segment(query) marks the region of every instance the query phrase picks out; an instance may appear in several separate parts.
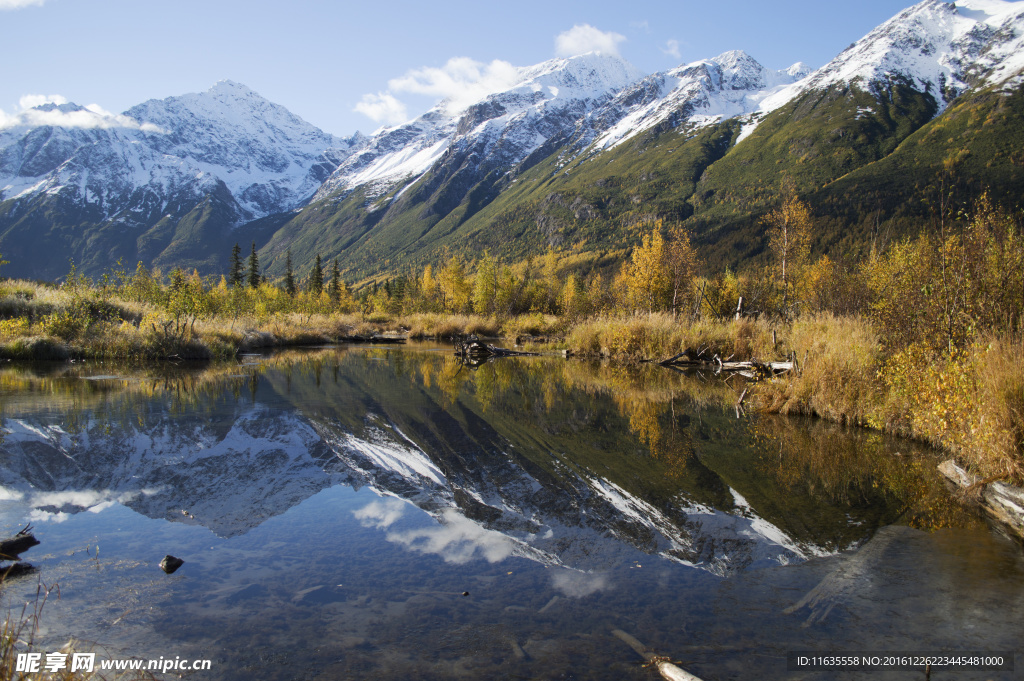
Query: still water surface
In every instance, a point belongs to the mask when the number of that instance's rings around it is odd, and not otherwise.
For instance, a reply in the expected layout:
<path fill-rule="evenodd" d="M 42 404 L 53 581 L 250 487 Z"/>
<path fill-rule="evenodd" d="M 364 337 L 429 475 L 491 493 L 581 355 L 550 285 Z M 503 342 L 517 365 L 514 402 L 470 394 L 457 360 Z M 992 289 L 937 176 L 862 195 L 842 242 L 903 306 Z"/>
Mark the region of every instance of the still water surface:
<path fill-rule="evenodd" d="M 1015 651 L 1024 632 L 1024 559 L 1021 548 L 955 504 L 935 472 L 935 453 L 906 442 L 808 420 L 737 418 L 731 406 L 741 387 L 652 367 L 620 367 L 550 358 L 511 358 L 469 370 L 439 347 L 340 348 L 244 359 L 239 365 L 141 370 L 94 364 L 9 368 L 0 371 L 3 441 L 0 448 L 0 530 L 9 535 L 30 521 L 42 543 L 24 555 L 39 571 L 3 585 L 5 604 L 20 608 L 41 582 L 61 588 L 44 605 L 41 633 L 49 651 L 73 636 L 90 642 L 103 657 L 212 659 L 212 669 L 189 679 L 653 679 L 657 674 L 611 632 L 620 628 L 705 680 L 863 678 L 863 672 L 787 672 L 788 651 Z M 932 678 L 1011 679 L 1014 671 L 936 672 Z M 872 671 L 872 679 L 920 679 L 921 671 Z M 166 553 L 186 563 L 170 577 L 156 566 Z"/>

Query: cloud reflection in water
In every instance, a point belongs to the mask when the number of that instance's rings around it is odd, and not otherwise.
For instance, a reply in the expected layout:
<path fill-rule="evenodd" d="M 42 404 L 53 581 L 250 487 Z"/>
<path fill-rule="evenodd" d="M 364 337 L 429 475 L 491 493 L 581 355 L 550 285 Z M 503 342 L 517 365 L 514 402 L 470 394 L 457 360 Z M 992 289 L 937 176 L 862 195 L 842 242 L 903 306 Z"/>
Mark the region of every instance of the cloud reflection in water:
<path fill-rule="evenodd" d="M 441 512 L 440 525 L 410 530 L 389 532 L 386 538 L 390 541 L 404 545 L 410 549 L 423 553 L 438 554 L 448 563 L 463 564 L 475 558 L 481 557 L 492 563 L 498 562 L 513 554 L 514 547 L 513 542 L 506 536 L 498 532 L 489 530 L 466 518 L 453 509 L 447 509 Z"/>

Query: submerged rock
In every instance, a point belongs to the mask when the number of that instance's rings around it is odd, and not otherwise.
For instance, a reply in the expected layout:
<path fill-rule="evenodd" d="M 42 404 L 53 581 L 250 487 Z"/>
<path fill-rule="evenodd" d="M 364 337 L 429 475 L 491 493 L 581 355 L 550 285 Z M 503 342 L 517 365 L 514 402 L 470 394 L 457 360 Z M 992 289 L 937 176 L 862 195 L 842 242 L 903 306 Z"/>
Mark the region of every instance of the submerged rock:
<path fill-rule="evenodd" d="M 161 561 L 159 565 L 164 572 L 168 574 L 172 574 L 186 561 L 168 554 Z"/>

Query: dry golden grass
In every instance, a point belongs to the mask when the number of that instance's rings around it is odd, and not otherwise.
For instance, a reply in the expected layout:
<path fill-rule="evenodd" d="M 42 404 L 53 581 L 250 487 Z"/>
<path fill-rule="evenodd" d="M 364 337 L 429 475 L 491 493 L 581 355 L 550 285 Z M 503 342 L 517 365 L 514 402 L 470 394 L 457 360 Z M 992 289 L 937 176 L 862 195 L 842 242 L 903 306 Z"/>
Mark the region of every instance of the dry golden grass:
<path fill-rule="evenodd" d="M 771 413 L 816 415 L 833 421 L 862 425 L 876 423 L 880 403 L 881 387 L 877 377 L 881 357 L 878 336 L 870 323 L 862 318 L 849 318 L 823 314 L 796 320 L 787 331 L 786 346 L 797 355 L 799 369 L 782 378 L 761 385 L 756 392 L 762 409 Z"/>
<path fill-rule="evenodd" d="M 1019 480 L 1024 479 L 1024 339 L 1002 341 L 994 339 L 984 349 L 984 356 L 974 363 L 979 379 L 979 394 L 974 406 L 983 412 L 977 420 L 979 425 L 985 424 L 984 432 L 979 430 L 984 440 L 976 444 L 966 455 L 985 476 L 1003 475 Z"/>
<path fill-rule="evenodd" d="M 580 354 L 601 355 L 630 360 L 664 359 L 688 349 L 695 350 L 704 349 L 709 358 L 716 354 L 723 359 L 731 357 L 737 361 L 755 358 L 764 360 L 774 358 L 778 353 L 769 323 L 747 319 L 723 322 L 701 320 L 694 322 L 676 320 L 669 314 L 655 313 L 650 315 L 608 316 L 588 319 L 577 324 L 569 330 L 566 341 L 568 348 Z"/>
<path fill-rule="evenodd" d="M 430 338 L 442 340 L 450 339 L 463 335 L 474 335 L 491 338 L 498 337 L 501 333 L 501 325 L 496 318 L 476 315 L 436 313 L 416 313 L 400 317 L 396 321 L 407 330 L 408 338 L 421 339 Z"/>

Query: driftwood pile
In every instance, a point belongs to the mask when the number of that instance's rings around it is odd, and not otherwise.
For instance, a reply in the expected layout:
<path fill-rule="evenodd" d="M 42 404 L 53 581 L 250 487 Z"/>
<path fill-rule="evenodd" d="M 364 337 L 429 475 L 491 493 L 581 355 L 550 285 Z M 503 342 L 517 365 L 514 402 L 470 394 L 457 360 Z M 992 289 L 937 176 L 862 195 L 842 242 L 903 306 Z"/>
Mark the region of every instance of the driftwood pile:
<path fill-rule="evenodd" d="M 675 368 L 686 367 L 698 367 L 713 368 L 715 373 L 732 372 L 754 381 L 772 377 L 798 368 L 794 354 L 789 361 L 761 362 L 755 359 L 748 361 L 732 361 L 732 355 L 722 360 L 716 352 L 713 356 L 705 346 L 696 350 L 688 349 L 668 359 L 658 362 L 662 366 Z"/>
<path fill-rule="evenodd" d="M 524 352 L 506 349 L 482 342 L 475 336 L 469 336 L 465 338 L 456 338 L 455 343 L 455 354 L 465 365 L 473 367 L 478 366 L 495 358 L 517 356 L 536 356 L 537 353 Z"/>
<path fill-rule="evenodd" d="M 31 533 L 32 525 L 27 525 L 11 538 L 0 540 L 0 563 L 11 561 L 10 565 L 0 565 L 0 581 L 6 577 L 20 574 L 31 571 L 33 567 L 29 564 L 20 561 L 20 554 L 41 543 Z"/>

